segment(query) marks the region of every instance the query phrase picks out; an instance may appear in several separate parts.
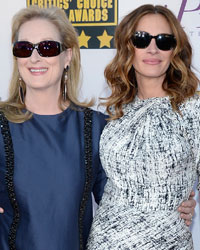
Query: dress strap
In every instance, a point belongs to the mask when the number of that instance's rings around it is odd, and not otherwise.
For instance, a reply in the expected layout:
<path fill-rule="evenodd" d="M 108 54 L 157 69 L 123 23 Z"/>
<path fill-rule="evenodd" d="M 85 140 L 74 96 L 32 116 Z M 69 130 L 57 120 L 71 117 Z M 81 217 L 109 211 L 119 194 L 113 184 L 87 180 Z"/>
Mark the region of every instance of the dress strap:
<path fill-rule="evenodd" d="M 16 199 L 16 197 L 14 189 L 14 152 L 12 140 L 9 126 L 8 121 L 4 115 L 3 112 L 0 112 L 0 122 L 1 132 L 3 137 L 5 156 L 6 170 L 5 179 L 9 196 L 10 201 L 13 209 L 13 220 L 10 228 L 8 241 L 9 243 L 9 250 L 16 250 L 16 234 L 20 216 L 19 215 L 19 208 Z"/>
<path fill-rule="evenodd" d="M 80 246 L 80 250 L 84 250 L 83 231 L 83 220 L 87 202 L 91 191 L 92 175 L 92 110 L 91 110 L 87 108 L 84 111 L 84 151 L 85 171 L 85 184 L 79 212 L 79 228 Z"/>

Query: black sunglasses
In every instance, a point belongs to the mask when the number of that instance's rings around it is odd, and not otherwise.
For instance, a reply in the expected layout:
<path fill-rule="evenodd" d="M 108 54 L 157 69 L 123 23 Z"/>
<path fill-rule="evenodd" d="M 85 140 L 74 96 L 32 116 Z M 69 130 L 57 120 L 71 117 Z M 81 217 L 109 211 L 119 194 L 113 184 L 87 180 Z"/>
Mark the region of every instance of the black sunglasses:
<path fill-rule="evenodd" d="M 45 57 L 53 57 L 59 55 L 62 51 L 66 50 L 66 47 L 62 44 L 56 41 L 42 41 L 36 44 L 33 44 L 27 41 L 18 41 L 14 43 L 13 48 L 13 55 L 20 58 L 26 58 L 31 56 L 34 49 L 36 49 L 40 56 Z"/>
<path fill-rule="evenodd" d="M 148 47 L 152 39 L 154 38 L 156 42 L 157 47 L 161 50 L 166 51 L 170 50 L 176 47 L 176 40 L 173 34 L 159 34 L 155 36 L 153 36 L 146 32 L 142 31 L 136 31 L 131 38 L 133 44 L 136 48 L 140 48 L 143 49 Z"/>

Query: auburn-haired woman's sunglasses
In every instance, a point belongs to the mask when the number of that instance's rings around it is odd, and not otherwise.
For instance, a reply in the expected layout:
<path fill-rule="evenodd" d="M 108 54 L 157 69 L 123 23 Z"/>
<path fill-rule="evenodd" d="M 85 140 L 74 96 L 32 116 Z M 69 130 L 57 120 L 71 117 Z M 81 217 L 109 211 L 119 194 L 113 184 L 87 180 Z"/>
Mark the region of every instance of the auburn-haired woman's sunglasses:
<path fill-rule="evenodd" d="M 13 55 L 19 58 L 24 58 L 29 57 L 31 56 L 34 49 L 36 49 L 40 56 L 45 57 L 53 57 L 59 55 L 62 51 L 66 50 L 66 47 L 62 44 L 56 41 L 51 41 L 47 40 L 49 41 L 42 41 L 36 44 L 31 43 L 27 41 L 18 41 L 14 43 L 13 48 Z"/>
<path fill-rule="evenodd" d="M 143 49 L 148 47 L 152 39 L 154 38 L 156 42 L 157 47 L 161 50 L 165 51 L 170 50 L 176 47 L 176 40 L 173 34 L 159 34 L 155 36 L 153 36 L 146 32 L 142 31 L 136 31 L 131 38 L 133 45 L 137 48 Z"/>

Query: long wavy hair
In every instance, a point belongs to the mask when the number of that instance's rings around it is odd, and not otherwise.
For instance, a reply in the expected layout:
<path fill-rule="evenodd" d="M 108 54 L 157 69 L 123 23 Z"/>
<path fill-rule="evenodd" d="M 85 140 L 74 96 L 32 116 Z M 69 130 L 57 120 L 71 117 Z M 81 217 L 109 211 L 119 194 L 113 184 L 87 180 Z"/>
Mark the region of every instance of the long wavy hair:
<path fill-rule="evenodd" d="M 44 9 L 40 8 L 37 6 L 31 6 L 31 7 L 22 9 L 13 17 L 12 24 L 12 37 L 11 42 L 13 43 L 18 40 L 19 30 L 22 24 L 28 21 L 35 19 L 44 19 L 54 24 L 57 28 L 60 34 L 61 41 L 66 48 L 72 48 L 72 57 L 70 65 L 68 72 L 67 84 L 64 80 L 64 70 L 63 72 L 63 76 L 61 80 L 61 88 L 59 102 L 59 107 L 63 110 L 65 106 L 65 102 L 62 97 L 63 88 L 65 83 L 66 85 L 67 93 L 67 100 L 76 104 L 80 106 L 87 107 L 91 105 L 91 101 L 90 103 L 83 102 L 81 104 L 78 100 L 78 95 L 80 80 L 80 52 L 77 33 L 72 25 L 69 21 L 64 11 L 56 7 Z M 20 100 L 19 89 L 19 73 L 17 63 L 17 58 L 13 57 L 13 70 L 10 84 L 9 89 L 9 95 L 7 100 L 0 103 L 0 107 L 5 114 L 8 120 L 18 123 L 23 122 L 31 118 L 32 114 L 29 112 L 23 112 L 26 108 L 24 104 L 22 104 Z M 22 80 L 21 84 L 24 91 L 26 87 L 24 82 Z"/>
<path fill-rule="evenodd" d="M 111 120 L 119 118 L 123 115 L 123 105 L 133 101 L 137 93 L 137 83 L 135 73 L 133 66 L 133 62 L 135 51 L 132 43 L 131 38 L 136 29 L 138 23 L 142 17 L 148 14 L 159 14 L 165 17 L 169 24 L 177 42 L 177 45 L 172 54 L 170 65 L 166 73 L 166 76 L 163 82 L 162 87 L 171 98 L 171 105 L 175 111 L 179 111 L 180 104 L 184 102 L 186 98 L 193 96 L 197 88 L 199 81 L 191 69 L 192 49 L 186 34 L 174 14 L 168 9 L 159 5 L 154 6 L 149 4 L 139 7 L 126 16 L 123 19 L 116 29 L 115 36 L 116 55 L 111 62 L 105 69 L 104 73 L 107 81 L 111 89 L 111 95 L 107 98 L 104 99 L 104 104 Z M 111 112 L 110 107 L 114 106 L 114 112 Z"/>

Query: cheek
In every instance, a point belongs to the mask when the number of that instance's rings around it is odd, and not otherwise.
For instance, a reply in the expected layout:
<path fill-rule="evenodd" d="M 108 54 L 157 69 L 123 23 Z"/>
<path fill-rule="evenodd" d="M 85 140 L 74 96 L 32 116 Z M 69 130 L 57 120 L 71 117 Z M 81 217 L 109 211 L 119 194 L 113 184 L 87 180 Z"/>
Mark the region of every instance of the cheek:
<path fill-rule="evenodd" d="M 136 48 L 135 51 L 133 62 L 133 66 L 139 64 L 140 62 L 141 60 L 142 62 L 143 55 L 143 51 Z"/>
<path fill-rule="evenodd" d="M 58 68 L 63 68 L 64 70 L 64 61 L 62 57 L 49 57 L 51 58 L 47 58 L 46 62 L 50 67 L 55 68 L 53 67 Z"/>
<path fill-rule="evenodd" d="M 61 78 L 63 73 L 64 67 L 64 63 L 62 59 L 61 58 L 53 57 L 52 58 L 48 58 L 49 71 L 51 75 L 57 78 L 57 77 Z"/>
<path fill-rule="evenodd" d="M 165 58 L 166 64 L 170 64 L 172 57 L 172 55 L 173 51 L 166 51 L 164 55 L 162 56 Z"/>
<path fill-rule="evenodd" d="M 23 58 L 17 58 L 17 64 L 18 70 L 21 76 L 22 76 L 26 68 L 25 67 L 27 63 L 27 59 Z"/>
<path fill-rule="evenodd" d="M 24 60 L 18 58 L 17 61 L 18 70 L 19 68 L 20 70 L 22 66 L 23 68 L 24 63 Z"/>

